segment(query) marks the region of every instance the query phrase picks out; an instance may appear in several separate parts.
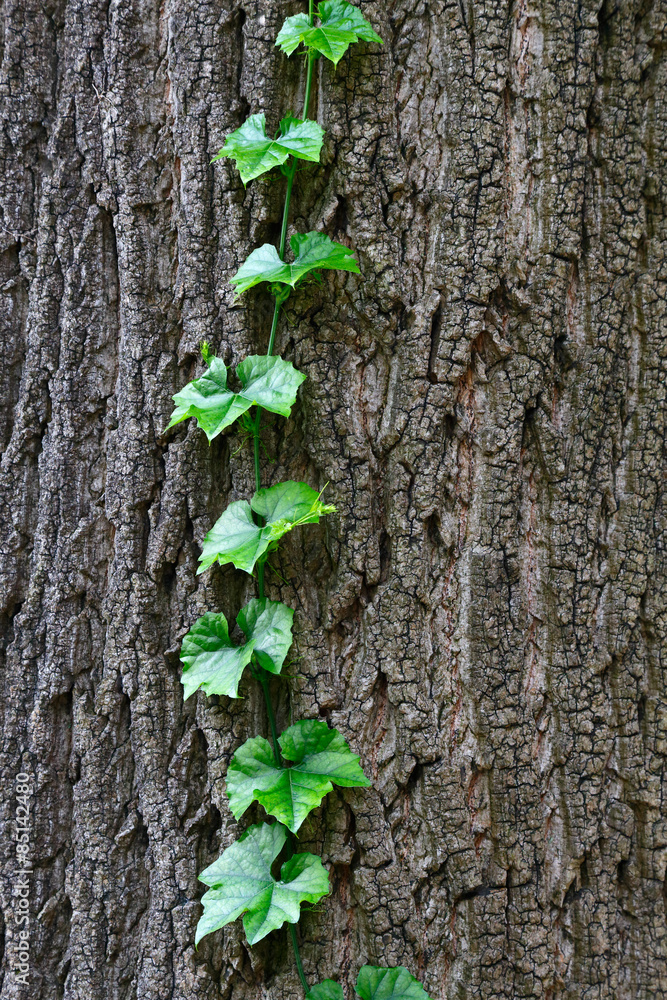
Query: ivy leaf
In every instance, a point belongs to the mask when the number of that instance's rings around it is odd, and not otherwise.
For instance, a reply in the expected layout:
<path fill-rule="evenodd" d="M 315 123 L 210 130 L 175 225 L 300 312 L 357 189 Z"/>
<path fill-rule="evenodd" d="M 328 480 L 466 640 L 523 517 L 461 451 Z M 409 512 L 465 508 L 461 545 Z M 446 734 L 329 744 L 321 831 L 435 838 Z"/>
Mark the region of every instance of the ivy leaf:
<path fill-rule="evenodd" d="M 276 38 L 276 46 L 280 47 L 289 57 L 303 40 L 303 36 L 312 30 L 308 15 L 304 13 L 299 13 L 287 18 L 284 22 Z"/>
<path fill-rule="evenodd" d="M 260 488 L 255 494 L 251 503 L 252 509 L 266 520 L 267 525 L 288 520 L 297 524 L 318 522 L 320 515 L 336 510 L 333 506 L 319 503 L 320 493 L 303 482 L 288 481 L 268 488 Z"/>
<path fill-rule="evenodd" d="M 267 410 L 288 417 L 294 404 L 299 386 L 305 381 L 306 377 L 289 363 L 278 356 L 250 356 L 242 361 L 235 370 L 243 387 L 240 395 Z"/>
<path fill-rule="evenodd" d="M 224 614 L 209 612 L 198 619 L 184 638 L 180 656 L 183 666 L 182 681 L 185 699 L 189 698 L 200 686 L 208 695 L 217 694 L 233 698 L 238 698 L 238 685 L 244 669 L 250 663 L 253 653 L 261 666 L 275 674 L 279 674 L 292 642 L 291 630 L 294 611 L 283 604 L 264 599 L 253 599 L 238 615 L 236 620 L 248 639 L 243 646 L 235 646 L 229 638 L 227 621 Z"/>
<path fill-rule="evenodd" d="M 224 926 L 245 913 L 243 921 L 248 941 L 252 945 L 286 922 L 295 923 L 299 920 L 301 902 L 315 903 L 329 892 L 328 874 L 318 857 L 309 853 L 296 854 L 282 865 L 279 881 L 271 873 L 271 866 L 285 843 L 287 832 L 280 824 L 258 824 L 252 826 L 213 863 L 198 878 L 211 888 L 202 897 L 204 912 L 198 923 L 195 941 L 196 945 L 206 935 Z"/>
<path fill-rule="evenodd" d="M 318 8 L 319 25 L 310 26 L 308 17 L 304 13 L 287 18 L 276 39 L 276 44 L 289 56 L 301 42 L 308 48 L 323 55 L 337 65 L 351 43 L 363 40 L 382 44 L 382 40 L 376 33 L 357 7 L 345 0 L 325 0 Z"/>
<path fill-rule="evenodd" d="M 188 698 L 201 686 L 208 695 L 221 694 L 234 698 L 238 697 L 238 685 L 245 666 L 250 662 L 253 650 L 250 644 L 238 647 L 233 644 L 229 637 L 227 621 L 223 613 L 208 612 L 196 621 L 183 640 L 180 657 L 183 664 L 182 682 L 184 689 L 184 699 Z"/>
<path fill-rule="evenodd" d="M 192 416 L 196 417 L 199 426 L 207 435 L 209 441 L 249 408 L 252 403 L 227 389 L 227 367 L 221 359 L 212 358 L 210 366 L 202 376 L 194 380 L 173 396 L 176 406 L 166 429 L 168 429 Z"/>
<path fill-rule="evenodd" d="M 320 503 L 320 494 L 305 483 L 289 481 L 256 492 L 250 504 L 245 501 L 231 503 L 205 537 L 198 573 L 202 573 L 216 561 L 222 566 L 230 562 L 237 568 L 252 574 L 255 563 L 285 534 L 300 524 L 318 522 L 320 517 L 335 510 L 334 506 Z M 267 521 L 264 526 L 257 525 L 253 519 L 253 510 Z"/>
<path fill-rule="evenodd" d="M 266 117 L 263 113 L 250 116 L 241 127 L 229 135 L 220 151 L 211 162 L 227 157 L 234 159 L 244 184 L 277 166 L 282 165 L 290 155 L 303 160 L 318 162 L 325 132 L 318 123 L 310 120 L 302 120 L 287 115 L 280 123 L 279 132 L 275 140 L 266 135 Z"/>
<path fill-rule="evenodd" d="M 255 799 L 268 811 L 295 834 L 308 815 L 332 789 L 334 783 L 343 787 L 367 787 L 371 784 L 358 764 L 359 757 L 353 754 L 343 736 L 321 720 L 304 720 L 288 728 L 278 739 L 284 758 L 294 762 L 286 768 L 277 765 L 269 742 L 261 736 L 249 739 L 234 754 L 227 773 L 227 791 L 232 812 L 237 820 Z"/>
<path fill-rule="evenodd" d="M 253 519 L 251 506 L 245 501 L 238 501 L 230 504 L 205 537 L 199 564 L 198 574 L 202 573 L 217 561 L 222 565 L 232 562 L 235 567 L 251 573 L 257 559 L 266 552 L 271 540 L 263 536 L 263 529 L 258 527 Z"/>
<path fill-rule="evenodd" d="M 355 989 L 361 1000 L 430 1000 L 422 985 L 406 968 L 402 967 L 385 968 L 366 965 L 362 967 L 359 973 Z"/>
<path fill-rule="evenodd" d="M 279 674 L 292 644 L 292 628 L 294 611 L 280 602 L 271 601 L 265 598 L 257 598 L 250 601 L 239 613 L 236 620 L 239 626 L 247 637 L 248 643 L 253 645 L 253 651 L 260 666 L 274 674 Z"/>
<path fill-rule="evenodd" d="M 230 284 L 235 287 L 235 294 L 238 296 L 263 281 L 273 282 L 278 281 L 284 283 L 289 281 L 290 271 L 290 265 L 282 261 L 275 246 L 267 243 L 253 251 L 230 280 Z"/>
<path fill-rule="evenodd" d="M 306 234 L 294 234 L 289 242 L 296 259 L 291 263 L 281 260 L 275 247 L 271 244 L 265 244 L 253 251 L 230 280 L 238 296 L 263 281 L 288 285 L 294 288 L 299 281 L 311 272 L 328 269 L 341 270 L 359 273 L 359 266 L 352 255 L 353 251 L 344 245 L 333 241 L 328 236 L 313 231 Z"/>
<path fill-rule="evenodd" d="M 332 980 L 327 979 L 312 987 L 306 996 L 305 1000 L 344 1000 L 343 990 L 339 984 Z"/>
<path fill-rule="evenodd" d="M 333 241 L 324 234 L 312 231 L 305 234 L 294 234 L 290 240 L 290 245 L 295 257 L 295 262 L 292 266 L 293 274 L 298 271 L 298 277 L 292 279 L 296 282 L 309 271 L 323 269 L 333 269 L 350 271 L 356 273 L 361 273 L 358 264 L 352 256 L 353 251 L 344 245 Z"/>
<path fill-rule="evenodd" d="M 209 442 L 241 416 L 255 403 L 265 409 L 287 417 L 296 399 L 296 393 L 305 376 L 280 357 L 250 356 L 238 365 L 236 371 L 242 386 L 240 393 L 235 393 L 227 388 L 227 368 L 221 359 L 214 357 L 210 359 L 210 366 L 202 376 L 189 383 L 173 397 L 176 405 L 167 429 L 190 417 L 195 417 L 199 426 L 206 434 Z"/>

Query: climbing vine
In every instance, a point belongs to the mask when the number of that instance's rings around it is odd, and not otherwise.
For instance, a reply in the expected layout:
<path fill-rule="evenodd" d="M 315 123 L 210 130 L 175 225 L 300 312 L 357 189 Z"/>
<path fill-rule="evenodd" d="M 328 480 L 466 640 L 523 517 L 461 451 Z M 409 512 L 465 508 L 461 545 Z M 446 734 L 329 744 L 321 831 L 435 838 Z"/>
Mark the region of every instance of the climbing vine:
<path fill-rule="evenodd" d="M 290 931 L 297 969 L 307 1000 L 343 1000 L 342 987 L 331 979 L 309 987 L 300 957 L 296 928 L 303 903 L 316 903 L 329 893 L 329 875 L 318 856 L 298 850 L 298 831 L 307 816 L 333 788 L 371 785 L 341 733 L 320 719 L 298 721 L 278 736 L 268 677 L 280 674 L 292 642 L 293 609 L 266 597 L 264 576 L 267 558 L 282 536 L 301 525 L 315 523 L 336 509 L 307 483 L 288 481 L 263 489 L 260 476 L 261 410 L 288 417 L 305 376 L 273 352 L 282 303 L 305 279 L 327 269 L 360 273 L 351 250 L 321 233 L 293 234 L 289 244 L 293 260 L 286 257 L 290 203 L 298 161 L 318 162 L 325 130 L 308 116 L 315 62 L 321 55 L 336 65 L 353 42 L 383 43 L 358 8 L 344 0 L 324 0 L 315 12 L 313 0 L 309 0 L 309 12 L 288 17 L 275 42 L 288 57 L 302 45 L 306 60 L 302 118 L 284 116 L 275 137 L 267 136 L 265 114 L 253 114 L 227 139 L 216 159 L 232 157 L 244 184 L 277 167 L 287 178 L 279 246 L 266 244 L 253 251 L 230 280 L 238 297 L 260 283 L 268 284 L 275 303 L 267 353 L 248 357 L 235 367 L 237 390 L 228 386 L 228 367 L 203 344 L 206 372 L 177 393 L 170 427 L 193 416 L 210 441 L 238 420 L 254 442 L 255 493 L 251 499 L 230 503 L 205 537 L 198 572 L 229 563 L 257 579 L 257 595 L 239 612 L 236 621 L 246 641 L 238 646 L 230 639 L 228 622 L 221 612 L 208 612 L 195 622 L 181 644 L 182 680 L 186 699 L 201 687 L 207 693 L 236 698 L 241 677 L 247 666 L 264 691 L 271 740 L 259 735 L 247 741 L 233 754 L 225 782 L 231 810 L 237 820 L 256 801 L 274 821 L 253 824 L 199 876 L 209 888 L 202 900 L 204 911 L 196 930 L 196 942 L 241 916 L 250 946 L 287 922 Z M 422 986 L 405 968 L 362 967 L 355 989 L 362 1000 L 428 1000 Z M 282 859 L 279 873 L 273 864 Z"/>

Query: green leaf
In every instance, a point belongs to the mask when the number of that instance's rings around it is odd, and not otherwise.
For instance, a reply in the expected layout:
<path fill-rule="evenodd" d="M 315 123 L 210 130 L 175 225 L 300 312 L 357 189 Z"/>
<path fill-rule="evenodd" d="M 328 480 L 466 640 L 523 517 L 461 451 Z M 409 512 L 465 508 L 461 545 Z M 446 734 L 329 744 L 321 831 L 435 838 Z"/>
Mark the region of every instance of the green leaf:
<path fill-rule="evenodd" d="M 306 378 L 290 364 L 279 357 L 250 356 L 238 365 L 236 371 L 242 386 L 240 393 L 235 393 L 227 388 L 227 368 L 221 359 L 214 357 L 210 359 L 210 367 L 202 376 L 192 381 L 173 397 L 176 405 L 167 429 L 192 416 L 210 441 L 255 404 L 285 417 L 289 416 L 299 386 Z"/>
<path fill-rule="evenodd" d="M 301 42 L 308 48 L 323 55 L 337 65 L 351 43 L 363 40 L 382 44 L 382 40 L 376 33 L 357 7 L 345 0 L 326 0 L 319 5 L 318 16 L 321 24 L 311 26 L 308 17 L 303 13 L 287 18 L 277 37 L 276 44 L 289 56 Z"/>
<path fill-rule="evenodd" d="M 268 811 L 295 834 L 308 815 L 332 789 L 334 783 L 344 787 L 367 787 L 371 784 L 358 764 L 359 757 L 352 752 L 342 735 L 321 720 L 304 720 L 290 727 L 280 736 L 279 742 L 284 758 L 293 762 L 290 767 L 277 766 L 270 743 L 262 737 L 250 738 L 234 754 L 227 773 L 227 790 L 232 812 L 237 820 L 255 799 Z"/>
<path fill-rule="evenodd" d="M 320 517 L 335 510 L 334 506 L 321 503 L 319 493 L 304 483 L 290 481 L 257 491 L 249 505 L 246 500 L 231 503 L 205 537 L 198 573 L 202 573 L 216 561 L 223 565 L 230 562 L 237 568 L 252 574 L 255 563 L 285 534 L 300 524 L 318 522 Z M 264 526 L 256 525 L 252 515 L 253 510 L 267 521 Z"/>
<path fill-rule="evenodd" d="M 274 674 L 279 674 L 292 642 L 291 630 L 294 611 L 283 604 L 263 599 L 252 599 L 239 613 L 237 621 L 248 640 L 243 646 L 234 646 L 229 637 L 227 620 L 223 614 L 210 612 L 198 619 L 184 638 L 180 656 L 184 665 L 182 679 L 185 700 L 201 686 L 208 695 L 217 694 L 237 699 L 241 675 L 254 654 L 260 665 Z"/>
<path fill-rule="evenodd" d="M 268 488 L 260 488 L 255 494 L 251 503 L 252 509 L 266 520 L 267 525 L 288 520 L 298 524 L 307 523 L 316 523 L 323 513 L 333 512 L 334 507 L 319 502 L 320 493 L 303 482 L 288 481 Z"/>
<path fill-rule="evenodd" d="M 291 263 L 281 260 L 275 247 L 271 244 L 265 244 L 252 252 L 230 281 L 238 296 L 263 281 L 288 285 L 293 287 L 309 273 L 326 269 L 342 270 L 359 273 L 359 266 L 352 255 L 353 251 L 344 245 L 333 241 L 326 235 L 315 232 L 304 234 L 294 234 L 289 242 L 296 259 Z"/>
<path fill-rule="evenodd" d="M 182 679 L 184 690 L 184 699 L 188 698 L 201 686 L 208 695 L 221 694 L 234 698 L 238 697 L 238 685 L 245 666 L 250 662 L 252 655 L 252 646 L 235 646 L 229 638 L 227 620 L 222 613 L 209 612 L 196 621 L 183 640 L 180 657 L 184 665 Z"/>
<path fill-rule="evenodd" d="M 305 274 L 313 270 L 326 269 L 333 269 L 350 271 L 356 273 L 361 273 L 358 264 L 352 256 L 353 251 L 344 245 L 331 240 L 327 235 L 312 231 L 305 234 L 294 234 L 290 240 L 290 245 L 295 257 L 295 261 L 293 265 L 293 282 L 297 281 Z M 298 276 L 294 278 L 295 271 L 299 272 Z"/>
<path fill-rule="evenodd" d="M 262 598 L 251 600 L 239 613 L 236 620 L 241 629 L 247 637 L 248 643 L 253 645 L 253 651 L 257 660 L 262 668 L 274 674 L 279 674 L 292 644 L 292 629 L 294 610 L 281 603 Z"/>
<path fill-rule="evenodd" d="M 327 979 L 312 987 L 306 996 L 305 1000 L 344 1000 L 343 990 L 339 984 L 332 980 Z"/>
<path fill-rule="evenodd" d="M 412 976 L 406 968 L 402 967 L 385 968 L 366 965 L 362 967 L 359 973 L 355 989 L 361 1000 L 430 1000 L 423 987 L 416 978 Z"/>
<path fill-rule="evenodd" d="M 299 920 L 301 902 L 315 903 L 329 892 L 328 874 L 319 858 L 309 853 L 296 854 L 282 865 L 279 881 L 271 875 L 271 866 L 285 843 L 287 832 L 281 824 L 258 824 L 252 826 L 198 877 L 211 888 L 202 897 L 204 912 L 198 923 L 195 941 L 197 945 L 201 938 L 245 914 L 243 922 L 248 941 L 252 945 L 286 922 L 295 923 Z"/>
<path fill-rule="evenodd" d="M 288 417 L 294 404 L 299 386 L 305 381 L 306 377 L 289 363 L 278 356 L 249 356 L 237 366 L 236 371 L 243 388 L 240 395 L 267 410 Z"/>
<path fill-rule="evenodd" d="M 275 246 L 267 243 L 253 251 L 230 280 L 230 284 L 235 287 L 235 295 L 240 295 L 250 288 L 263 281 L 273 282 L 278 280 L 284 284 L 290 274 L 289 265 L 282 261 Z"/>
<path fill-rule="evenodd" d="M 194 380 L 173 396 L 176 405 L 167 429 L 194 415 L 200 427 L 207 435 L 209 441 L 244 412 L 248 409 L 251 403 L 227 389 L 227 368 L 222 360 L 212 357 L 210 366 L 202 376 Z"/>
<path fill-rule="evenodd" d="M 308 15 L 304 13 L 298 13 L 298 14 L 288 17 L 281 28 L 276 39 L 276 45 L 289 56 L 296 49 L 303 39 L 304 34 L 312 30 L 310 24 Z"/>
<path fill-rule="evenodd" d="M 318 162 L 324 135 L 324 131 L 319 124 L 310 120 L 301 120 L 288 115 L 281 121 L 278 136 L 274 139 L 267 136 L 265 115 L 261 113 L 250 116 L 239 129 L 229 135 L 220 151 L 211 162 L 227 157 L 234 158 L 244 184 L 277 166 L 282 165 L 290 155 L 303 160 Z"/>
<path fill-rule="evenodd" d="M 202 573 L 217 561 L 222 565 L 232 562 L 235 567 L 251 573 L 257 559 L 265 553 L 270 543 L 270 538 L 264 536 L 264 529 L 259 528 L 253 519 L 251 506 L 245 501 L 238 501 L 230 504 L 205 537 L 201 556 L 200 556 L 198 574 Z"/>

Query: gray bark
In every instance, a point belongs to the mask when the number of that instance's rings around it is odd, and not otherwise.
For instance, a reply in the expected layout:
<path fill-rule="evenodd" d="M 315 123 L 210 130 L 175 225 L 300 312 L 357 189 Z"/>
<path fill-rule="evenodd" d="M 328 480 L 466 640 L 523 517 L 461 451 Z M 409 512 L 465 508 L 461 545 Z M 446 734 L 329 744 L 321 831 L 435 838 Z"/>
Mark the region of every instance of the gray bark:
<path fill-rule="evenodd" d="M 317 116 L 327 130 L 324 164 L 298 173 L 293 221 L 297 229 L 318 228 L 356 248 L 363 276 L 331 276 L 291 297 L 277 347 L 307 375 L 293 419 L 266 420 L 264 483 L 295 477 L 326 488 L 339 515 L 286 537 L 275 559 L 269 594 L 296 607 L 296 640 L 288 683 L 275 683 L 280 722 L 320 716 L 342 729 L 374 782 L 374 789 L 332 793 L 304 827 L 303 845 L 321 853 L 331 870 L 332 896 L 303 918 L 299 930 L 309 980 L 338 977 L 348 993 L 361 963 L 406 964 L 436 1000 L 667 997 L 665 763 L 665 388 L 667 384 L 665 170 L 667 131 L 666 0 L 431 0 L 361 4 L 386 44 L 358 47 L 337 67 L 318 65 Z M 301 98 L 302 64 L 273 48 L 278 27 L 299 3 L 128 0 L 5 0 L 2 4 L 0 179 L 3 334 L 0 507 L 2 511 L 2 902 L 4 954 L 0 999 L 200 1000 L 301 997 L 285 930 L 249 950 L 239 923 L 193 946 L 201 892 L 196 874 L 239 834 L 223 793 L 229 755 L 245 738 L 267 729 L 259 690 L 247 679 L 239 703 L 199 694 L 183 705 L 178 654 L 183 632 L 207 608 L 234 616 L 253 590 L 248 578 L 230 568 L 194 576 L 202 538 L 227 503 L 252 493 L 252 452 L 232 433 L 209 446 L 191 422 L 165 434 L 173 394 L 201 369 L 197 346 L 205 337 L 228 363 L 265 348 L 271 303 L 260 291 L 235 304 L 227 280 L 250 250 L 278 233 L 284 183 L 277 173 L 243 188 L 232 165 L 208 162 L 248 113 L 264 110 L 272 125 Z M 23 768 L 33 776 L 32 985 L 26 995 L 11 969 L 15 935 L 14 775 Z"/>

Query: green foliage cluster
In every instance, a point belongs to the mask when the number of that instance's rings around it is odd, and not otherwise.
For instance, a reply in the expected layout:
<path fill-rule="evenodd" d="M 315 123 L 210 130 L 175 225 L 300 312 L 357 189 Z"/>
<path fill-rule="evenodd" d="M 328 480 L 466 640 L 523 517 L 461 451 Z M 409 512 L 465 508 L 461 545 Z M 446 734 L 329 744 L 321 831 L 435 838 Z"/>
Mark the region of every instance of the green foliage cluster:
<path fill-rule="evenodd" d="M 315 904 L 329 893 L 329 875 L 318 856 L 297 850 L 296 835 L 307 816 L 334 787 L 368 787 L 370 783 L 342 734 L 321 720 L 301 720 L 278 736 L 267 679 L 281 673 L 292 642 L 293 609 L 265 596 L 264 573 L 267 558 L 284 534 L 336 511 L 334 506 L 323 502 L 320 492 L 306 483 L 287 481 L 263 489 L 260 477 L 260 430 L 262 409 L 288 418 L 305 376 L 273 352 L 280 307 L 289 293 L 307 278 L 328 269 L 360 273 L 351 249 L 316 231 L 291 236 L 292 261 L 286 259 L 286 239 L 291 193 L 298 160 L 318 162 L 325 133 L 320 124 L 307 118 L 315 59 L 322 56 L 337 64 L 352 42 L 382 42 L 358 8 L 344 0 L 324 0 L 316 10 L 310 0 L 309 12 L 287 18 L 275 43 L 288 55 L 303 45 L 307 64 L 303 117 L 284 116 L 275 137 L 267 136 L 265 114 L 252 114 L 225 142 L 215 160 L 232 157 L 244 184 L 277 167 L 287 179 L 281 237 L 277 248 L 268 243 L 253 251 L 230 280 L 238 297 L 260 283 L 267 283 L 275 301 L 267 355 L 250 355 L 235 367 L 236 389 L 228 387 L 228 367 L 203 344 L 202 353 L 208 369 L 174 396 L 175 408 L 168 427 L 193 417 L 210 442 L 237 421 L 254 436 L 255 486 L 253 498 L 230 503 L 205 537 L 198 573 L 228 563 L 257 578 L 258 595 L 239 612 L 236 621 L 246 640 L 239 645 L 232 641 L 224 614 L 210 611 L 197 620 L 183 640 L 181 655 L 185 698 L 201 688 L 207 694 L 235 698 L 246 666 L 263 688 L 272 740 L 257 735 L 238 747 L 228 767 L 226 786 L 232 813 L 238 820 L 255 801 L 273 821 L 253 824 L 199 876 L 209 888 L 202 900 L 204 911 L 196 930 L 196 942 L 241 916 L 250 946 L 287 923 L 290 929 L 298 971 L 307 1000 L 344 1000 L 341 985 L 329 979 L 310 988 L 304 975 L 295 929 L 303 904 Z M 422 987 L 405 968 L 362 967 L 355 987 L 360 1000 L 428 1000 Z"/>

